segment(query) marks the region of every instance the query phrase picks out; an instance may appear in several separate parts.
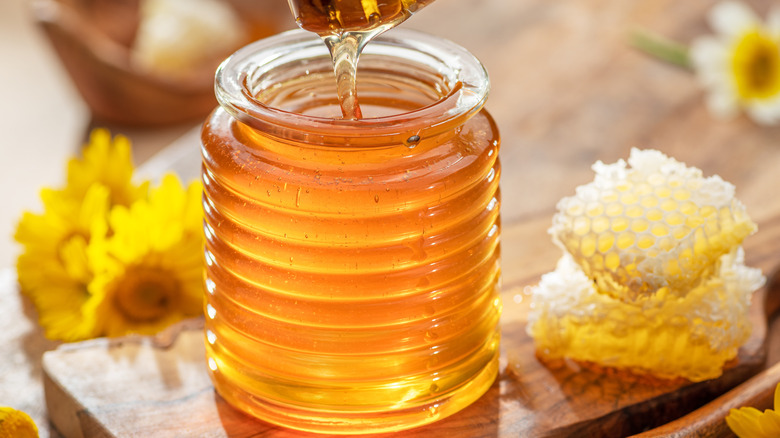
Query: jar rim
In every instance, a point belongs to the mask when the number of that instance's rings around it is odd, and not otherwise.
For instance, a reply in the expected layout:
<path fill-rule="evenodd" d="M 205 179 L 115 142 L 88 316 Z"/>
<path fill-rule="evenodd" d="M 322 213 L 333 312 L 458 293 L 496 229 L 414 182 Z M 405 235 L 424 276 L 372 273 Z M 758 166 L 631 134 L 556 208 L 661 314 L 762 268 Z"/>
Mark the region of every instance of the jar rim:
<path fill-rule="evenodd" d="M 397 141 L 413 131 L 421 136 L 435 134 L 456 122 L 462 123 L 482 109 L 489 94 L 489 81 L 487 72 L 478 59 L 464 48 L 448 40 L 415 30 L 395 29 L 372 40 L 362 52 L 367 56 L 375 55 L 400 58 L 415 54 L 435 63 L 436 72 L 446 78 L 449 88 L 448 93 L 429 105 L 409 111 L 386 116 L 358 119 L 335 119 L 291 112 L 267 105 L 253 98 L 247 90 L 247 82 L 257 79 L 254 72 L 269 70 L 296 61 L 304 60 L 307 56 L 328 54 L 326 46 L 315 34 L 296 29 L 254 42 L 238 50 L 220 65 L 215 75 L 215 94 L 220 105 L 242 123 L 267 132 L 269 128 L 282 128 L 305 132 L 305 139 L 327 144 L 343 144 L 351 138 L 383 138 L 389 141 Z"/>

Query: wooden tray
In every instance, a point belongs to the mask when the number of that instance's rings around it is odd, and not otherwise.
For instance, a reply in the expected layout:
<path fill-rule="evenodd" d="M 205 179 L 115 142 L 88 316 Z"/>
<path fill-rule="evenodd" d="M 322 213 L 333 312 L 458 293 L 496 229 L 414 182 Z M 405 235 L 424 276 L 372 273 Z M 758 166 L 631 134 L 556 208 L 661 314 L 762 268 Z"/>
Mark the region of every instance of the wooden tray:
<path fill-rule="evenodd" d="M 751 338 L 739 353 L 739 360 L 718 379 L 694 384 L 656 382 L 592 371 L 564 361 L 545 365 L 535 358 L 533 342 L 525 332 L 526 306 L 506 294 L 513 292 L 523 296 L 518 287 L 505 292 L 505 313 L 502 321 L 503 339 L 502 372 L 487 394 L 467 409 L 435 424 L 403 433 L 405 437 L 421 437 L 626 436 L 666 423 L 705 403 L 761 370 L 766 360 L 765 288 L 756 294 L 751 311 L 754 328 Z M 133 337 L 110 340 L 102 339 L 67 345 L 46 353 L 43 358 L 45 396 L 50 417 L 56 428 L 67 437 L 147 436 L 270 437 L 292 437 L 313 435 L 278 428 L 253 419 L 231 408 L 215 392 L 206 373 L 201 319 L 187 321 L 156 337 Z"/>

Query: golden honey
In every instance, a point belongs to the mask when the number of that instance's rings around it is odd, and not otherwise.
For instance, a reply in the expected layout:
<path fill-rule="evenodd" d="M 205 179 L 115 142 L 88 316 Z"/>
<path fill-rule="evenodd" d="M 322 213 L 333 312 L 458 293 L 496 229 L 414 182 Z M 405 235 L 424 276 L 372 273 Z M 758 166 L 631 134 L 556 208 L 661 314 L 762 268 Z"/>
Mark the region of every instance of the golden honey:
<path fill-rule="evenodd" d="M 321 35 L 336 32 L 365 31 L 374 27 L 402 21 L 434 0 L 364 0 L 360 1 L 350 0 L 289 0 L 290 7 L 299 26 L 304 29 Z"/>
<path fill-rule="evenodd" d="M 234 54 L 218 71 L 216 88 L 220 106 L 205 123 L 202 136 L 205 227 L 206 342 L 208 366 L 217 391 L 232 405 L 265 421 L 301 430 L 343 434 L 395 431 L 429 423 L 457 412 L 480 397 L 496 379 L 498 354 L 500 197 L 499 133 L 492 118 L 483 108 L 488 89 L 487 74 L 475 58 L 453 43 L 416 32 L 397 30 L 367 46 L 361 58 L 360 87 L 363 120 L 344 120 L 333 87 L 332 63 L 322 41 L 302 31 L 289 32 L 251 45 Z"/>

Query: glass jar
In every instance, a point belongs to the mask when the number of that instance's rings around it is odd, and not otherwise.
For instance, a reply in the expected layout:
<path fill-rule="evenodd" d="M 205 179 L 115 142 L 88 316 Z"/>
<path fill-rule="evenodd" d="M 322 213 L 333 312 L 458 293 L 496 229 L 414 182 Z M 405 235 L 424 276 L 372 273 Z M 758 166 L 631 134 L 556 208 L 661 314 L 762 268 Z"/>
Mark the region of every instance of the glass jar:
<path fill-rule="evenodd" d="M 206 344 L 208 366 L 216 389 L 230 404 L 262 420 L 295 429 L 342 434 L 395 431 L 430 423 L 454 413 L 480 398 L 497 376 L 501 302 L 499 296 L 499 136 L 496 124 L 483 108 L 488 92 L 488 76 L 478 60 L 456 44 L 418 32 L 396 29 L 370 43 L 360 58 L 359 94 L 364 120 L 342 120 L 337 102 L 330 58 L 322 41 L 304 31 L 292 31 L 248 45 L 226 60 L 217 72 L 216 92 L 220 105 L 204 124 L 202 138 L 205 227 Z"/>

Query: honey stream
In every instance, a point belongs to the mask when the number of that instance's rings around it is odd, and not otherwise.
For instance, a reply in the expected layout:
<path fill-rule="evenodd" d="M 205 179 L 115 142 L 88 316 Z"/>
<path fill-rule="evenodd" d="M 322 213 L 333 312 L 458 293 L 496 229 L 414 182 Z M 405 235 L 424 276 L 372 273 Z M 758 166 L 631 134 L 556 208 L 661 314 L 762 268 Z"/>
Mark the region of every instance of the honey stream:
<path fill-rule="evenodd" d="M 337 84 L 337 92 L 343 118 L 356 120 L 363 117 L 357 97 L 357 67 L 360 54 L 365 46 L 375 37 L 403 22 L 433 0 L 289 0 L 292 11 L 299 26 L 303 29 L 318 34 L 327 46 L 331 56 Z"/>

